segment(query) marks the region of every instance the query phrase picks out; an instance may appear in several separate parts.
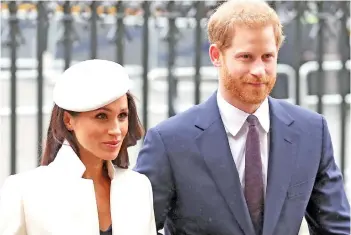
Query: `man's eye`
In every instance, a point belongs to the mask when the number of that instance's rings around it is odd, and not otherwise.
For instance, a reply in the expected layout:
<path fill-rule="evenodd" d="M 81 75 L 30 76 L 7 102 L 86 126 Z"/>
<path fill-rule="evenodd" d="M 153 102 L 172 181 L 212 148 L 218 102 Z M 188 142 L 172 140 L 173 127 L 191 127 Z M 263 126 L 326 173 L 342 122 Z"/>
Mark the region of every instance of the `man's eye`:
<path fill-rule="evenodd" d="M 269 58 L 273 57 L 273 55 L 271 54 L 268 54 L 264 55 L 264 58 L 268 59 Z"/>
<path fill-rule="evenodd" d="M 251 59 L 251 55 L 247 54 L 243 54 L 245 55 L 241 55 L 240 58 L 246 60 Z"/>

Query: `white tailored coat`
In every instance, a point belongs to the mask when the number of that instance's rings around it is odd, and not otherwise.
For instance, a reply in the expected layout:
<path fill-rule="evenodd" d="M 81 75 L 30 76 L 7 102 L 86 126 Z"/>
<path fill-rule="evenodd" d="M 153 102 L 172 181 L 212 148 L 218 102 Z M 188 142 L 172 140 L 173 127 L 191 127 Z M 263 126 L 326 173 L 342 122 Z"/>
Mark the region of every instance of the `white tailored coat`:
<path fill-rule="evenodd" d="M 54 161 L 48 166 L 41 166 L 29 171 L 10 176 L 6 180 L 0 192 L 0 235 L 84 235 L 99 235 L 100 233 L 97 207 L 94 188 L 92 180 L 81 178 L 86 168 L 70 146 L 64 144 L 59 151 Z M 132 170 L 117 168 L 109 161 L 107 165 L 108 172 L 111 179 L 110 205 L 113 235 L 156 235 L 156 230 L 153 206 L 153 198 L 151 185 L 147 177 Z"/>

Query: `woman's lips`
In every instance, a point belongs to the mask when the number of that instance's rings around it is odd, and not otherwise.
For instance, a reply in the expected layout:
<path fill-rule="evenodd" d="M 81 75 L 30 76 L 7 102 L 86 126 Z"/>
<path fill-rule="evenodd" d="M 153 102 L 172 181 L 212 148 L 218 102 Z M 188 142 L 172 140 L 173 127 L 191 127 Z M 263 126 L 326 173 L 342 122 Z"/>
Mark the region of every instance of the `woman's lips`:
<path fill-rule="evenodd" d="M 103 142 L 103 144 L 110 148 L 117 148 L 119 145 L 121 141 L 113 140 L 115 141 L 109 141 Z"/>

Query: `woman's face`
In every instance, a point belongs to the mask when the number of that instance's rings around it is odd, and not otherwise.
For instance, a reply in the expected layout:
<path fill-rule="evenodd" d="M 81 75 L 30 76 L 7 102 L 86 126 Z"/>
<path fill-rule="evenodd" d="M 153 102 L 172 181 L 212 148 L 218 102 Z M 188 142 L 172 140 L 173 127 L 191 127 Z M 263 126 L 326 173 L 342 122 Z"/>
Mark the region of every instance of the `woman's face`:
<path fill-rule="evenodd" d="M 128 103 L 127 96 L 126 94 L 113 102 L 103 107 L 93 111 L 82 112 L 75 116 L 70 115 L 67 111 L 64 115 L 64 121 L 67 128 L 74 133 L 78 142 L 80 153 L 81 155 L 86 154 L 91 154 L 103 160 L 114 160 L 117 156 L 120 150 L 123 141 L 128 131 Z"/>

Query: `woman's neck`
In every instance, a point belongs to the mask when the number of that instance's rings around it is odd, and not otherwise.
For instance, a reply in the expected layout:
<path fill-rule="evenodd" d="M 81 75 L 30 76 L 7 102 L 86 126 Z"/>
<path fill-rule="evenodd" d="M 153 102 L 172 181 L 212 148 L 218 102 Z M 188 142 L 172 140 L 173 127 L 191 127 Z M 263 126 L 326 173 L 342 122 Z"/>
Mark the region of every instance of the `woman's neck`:
<path fill-rule="evenodd" d="M 81 154 L 80 158 L 84 165 L 85 165 L 86 169 L 83 175 L 83 178 L 90 179 L 92 179 L 94 181 L 99 181 L 102 179 L 106 179 L 106 175 L 108 178 L 107 170 L 105 167 L 105 160 L 103 160 L 97 157 L 90 154 Z"/>

